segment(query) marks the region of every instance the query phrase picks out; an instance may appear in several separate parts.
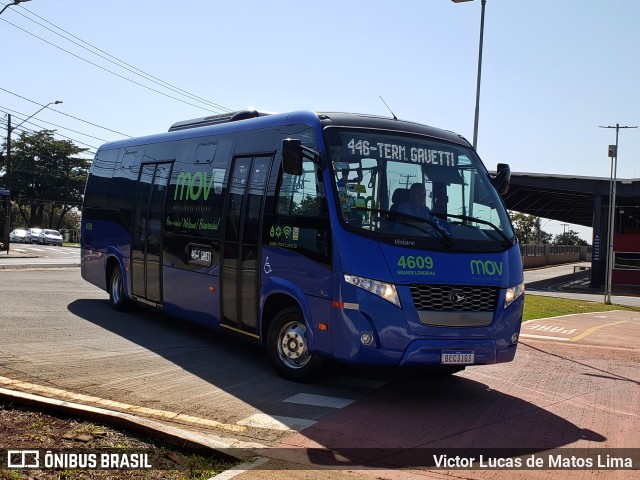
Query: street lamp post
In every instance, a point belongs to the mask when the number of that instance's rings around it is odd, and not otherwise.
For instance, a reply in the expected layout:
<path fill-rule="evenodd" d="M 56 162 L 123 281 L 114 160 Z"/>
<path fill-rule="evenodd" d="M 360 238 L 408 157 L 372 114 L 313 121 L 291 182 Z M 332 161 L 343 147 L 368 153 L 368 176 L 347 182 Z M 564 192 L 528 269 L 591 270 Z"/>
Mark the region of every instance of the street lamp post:
<path fill-rule="evenodd" d="M 479 48 L 478 61 L 477 78 L 476 97 L 474 121 L 473 142 L 472 144 L 474 149 L 477 149 L 478 126 L 479 120 L 479 105 L 480 97 L 481 75 L 483 45 L 484 20 L 486 0 L 481 0 L 481 14 L 480 31 Z M 474 0 L 451 0 L 455 3 L 461 3 Z"/>
<path fill-rule="evenodd" d="M 11 115 L 8 113 L 7 126 L 7 138 L 6 171 L 5 175 L 7 187 L 9 190 L 9 194 L 5 196 L 5 213 L 6 211 L 5 222 L 4 236 L 6 243 L 6 248 L 7 254 L 9 254 L 10 248 L 10 227 L 11 193 L 10 195 L 12 169 L 11 158 L 11 133 L 20 126 L 51 105 L 60 104 L 64 102 L 57 100 L 45 105 L 33 114 L 26 118 L 24 120 L 14 127 L 11 126 Z M 30 1 L 28 0 L 14 0 L 15 3 L 20 3 L 20 1 Z"/>
<path fill-rule="evenodd" d="M 604 304 L 611 304 L 611 300 L 613 261 L 613 244 L 615 216 L 616 191 L 617 175 L 617 162 L 619 130 L 622 128 L 637 128 L 637 126 L 621 126 L 617 124 L 614 126 L 600 126 L 600 128 L 607 128 L 611 129 L 615 128 L 616 132 L 616 141 L 615 145 L 610 145 L 608 151 L 608 155 L 611 159 L 611 167 L 610 188 L 609 201 L 608 224 L 608 240 L 605 283 Z"/>
<path fill-rule="evenodd" d="M 18 5 L 20 3 L 26 2 L 31 0 L 14 0 L 13 3 L 5 5 L 3 9 L 1 10 L 0 11 L 0 15 L 10 6 Z"/>

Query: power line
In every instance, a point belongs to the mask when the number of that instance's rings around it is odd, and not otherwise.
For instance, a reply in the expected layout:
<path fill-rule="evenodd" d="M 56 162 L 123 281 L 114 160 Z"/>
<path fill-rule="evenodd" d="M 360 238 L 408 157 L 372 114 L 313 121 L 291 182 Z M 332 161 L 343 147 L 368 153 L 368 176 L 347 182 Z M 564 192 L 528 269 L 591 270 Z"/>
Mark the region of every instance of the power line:
<path fill-rule="evenodd" d="M 25 15 L 19 11 L 15 12 L 28 20 L 33 22 L 60 37 L 86 50 L 95 55 L 131 72 L 163 87 L 209 105 L 218 109 L 232 111 L 228 108 L 191 93 L 144 71 L 118 58 L 99 48 L 41 17 L 21 5 L 21 9 L 38 18 L 69 36 L 90 47 L 90 48 L 72 40 Z"/>
<path fill-rule="evenodd" d="M 110 141 L 108 140 L 97 137 L 66 127 L 48 121 L 40 120 L 38 121 L 51 125 L 88 137 L 105 142 L 105 143 Z M 4 111 L 6 113 L 10 112 L 19 116 L 23 116 L 28 119 L 28 115 L 6 107 L 0 106 L 0 111 Z M 25 123 L 32 123 L 30 120 Z"/>
<path fill-rule="evenodd" d="M 71 141 L 97 150 L 98 147 L 80 141 L 71 137 L 67 136 L 55 131 L 55 135 L 59 136 Z M 25 129 L 24 127 L 19 127 L 17 130 L 23 131 L 27 133 L 35 134 L 37 131 Z M 50 130 L 45 127 L 39 125 L 32 121 L 26 122 L 34 125 L 42 130 Z M 7 121 L 4 121 L 3 124 L 6 125 Z"/>
<path fill-rule="evenodd" d="M 69 51 L 22 28 L 5 19 L 0 17 L 0 19 L 14 27 L 36 38 L 85 62 L 109 73 L 146 89 L 175 100 L 186 104 L 206 111 L 210 111 L 210 109 L 173 96 L 155 89 L 129 78 L 117 73 Z M 220 108 L 216 109 L 220 111 Z"/>
<path fill-rule="evenodd" d="M 98 125 L 89 121 L 85 120 L 79 118 L 61 111 L 57 110 L 53 108 L 48 108 L 50 110 L 90 125 L 124 136 L 129 138 L 133 138 L 132 136 L 121 132 L 116 131 L 112 129 Z M 22 99 L 42 107 L 43 105 L 39 103 L 20 95 L 0 87 L 0 91 L 1 90 Z"/>

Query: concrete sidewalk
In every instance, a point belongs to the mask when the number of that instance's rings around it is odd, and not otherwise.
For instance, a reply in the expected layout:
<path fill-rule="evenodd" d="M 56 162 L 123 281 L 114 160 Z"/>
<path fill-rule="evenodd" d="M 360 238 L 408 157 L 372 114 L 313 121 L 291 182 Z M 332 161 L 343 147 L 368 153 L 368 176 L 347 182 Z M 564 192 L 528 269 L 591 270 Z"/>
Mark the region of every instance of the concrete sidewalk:
<path fill-rule="evenodd" d="M 526 292 L 530 294 L 588 301 L 599 303 L 604 303 L 604 288 L 591 288 L 589 280 L 589 270 L 580 270 L 591 265 L 588 261 L 573 263 L 528 270 L 524 272 Z M 640 307 L 640 287 L 624 286 L 613 286 L 611 300 L 613 304 L 629 306 Z"/>
<path fill-rule="evenodd" d="M 0 251 L 0 262 L 4 259 L 23 258 L 38 258 L 39 256 L 34 254 L 30 254 L 25 252 L 19 251 L 15 251 L 12 244 L 8 253 L 5 249 Z"/>
<path fill-rule="evenodd" d="M 20 247 L 21 244 L 12 244 L 8 252 L 5 250 L 0 251 L 0 270 L 7 269 L 21 269 L 64 268 L 75 268 L 80 267 L 79 256 L 74 259 L 68 258 L 50 258 L 46 256 L 24 251 Z M 76 249 L 73 245 L 65 248 Z"/>

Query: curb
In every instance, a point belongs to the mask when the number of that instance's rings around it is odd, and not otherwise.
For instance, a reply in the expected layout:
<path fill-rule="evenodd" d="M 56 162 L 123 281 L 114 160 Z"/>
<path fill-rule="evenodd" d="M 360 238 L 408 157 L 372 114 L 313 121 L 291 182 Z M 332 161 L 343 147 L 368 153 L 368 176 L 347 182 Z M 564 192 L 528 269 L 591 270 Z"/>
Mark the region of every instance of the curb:
<path fill-rule="evenodd" d="M 0 400 L 16 404 L 37 408 L 44 411 L 50 411 L 76 418 L 80 418 L 144 434 L 152 438 L 160 440 L 174 447 L 194 453 L 214 454 L 235 461 L 246 461 L 255 460 L 256 454 L 251 450 L 257 446 L 232 439 L 214 438 L 189 431 L 125 413 L 50 398 L 0 387 Z"/>
<path fill-rule="evenodd" d="M 49 264 L 45 263 L 41 264 L 11 264 L 3 265 L 0 259 L 0 270 L 16 270 L 39 269 L 45 269 L 68 268 L 80 268 L 80 263 L 68 264 Z"/>

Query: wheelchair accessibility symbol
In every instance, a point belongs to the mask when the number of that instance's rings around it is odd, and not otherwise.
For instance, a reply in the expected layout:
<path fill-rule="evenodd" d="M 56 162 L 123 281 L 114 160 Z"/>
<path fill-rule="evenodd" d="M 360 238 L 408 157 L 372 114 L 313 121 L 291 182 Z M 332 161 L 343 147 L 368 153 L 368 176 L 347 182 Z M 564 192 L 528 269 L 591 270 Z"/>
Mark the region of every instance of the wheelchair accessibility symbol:
<path fill-rule="evenodd" d="M 266 260 L 263 268 L 265 273 L 266 274 L 270 274 L 272 271 L 271 265 L 270 265 L 268 257 L 266 257 Z"/>

